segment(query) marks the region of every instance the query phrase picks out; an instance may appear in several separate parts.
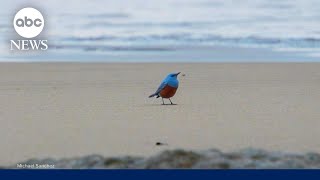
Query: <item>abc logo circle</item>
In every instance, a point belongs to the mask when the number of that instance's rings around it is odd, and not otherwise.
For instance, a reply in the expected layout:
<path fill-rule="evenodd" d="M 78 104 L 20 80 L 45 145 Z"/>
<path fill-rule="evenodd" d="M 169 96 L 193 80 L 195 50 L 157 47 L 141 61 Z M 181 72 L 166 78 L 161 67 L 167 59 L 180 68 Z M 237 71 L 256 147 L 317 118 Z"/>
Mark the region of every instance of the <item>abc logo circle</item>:
<path fill-rule="evenodd" d="M 44 19 L 41 13 L 36 9 L 28 7 L 29 8 L 24 8 L 17 12 L 14 18 L 13 24 L 16 32 L 21 36 L 25 38 L 31 38 L 35 37 L 40 34 L 43 29 L 44 25 Z"/>

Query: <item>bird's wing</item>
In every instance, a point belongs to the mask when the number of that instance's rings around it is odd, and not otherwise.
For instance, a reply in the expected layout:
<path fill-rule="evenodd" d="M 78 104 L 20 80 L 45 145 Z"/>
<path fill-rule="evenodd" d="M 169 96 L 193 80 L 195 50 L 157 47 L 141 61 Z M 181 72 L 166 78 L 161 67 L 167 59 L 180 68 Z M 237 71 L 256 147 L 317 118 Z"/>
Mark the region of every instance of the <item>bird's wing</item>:
<path fill-rule="evenodd" d="M 164 89 L 167 84 L 167 82 L 163 81 L 160 85 L 156 92 L 154 93 L 155 95 L 160 93 L 161 90 Z"/>

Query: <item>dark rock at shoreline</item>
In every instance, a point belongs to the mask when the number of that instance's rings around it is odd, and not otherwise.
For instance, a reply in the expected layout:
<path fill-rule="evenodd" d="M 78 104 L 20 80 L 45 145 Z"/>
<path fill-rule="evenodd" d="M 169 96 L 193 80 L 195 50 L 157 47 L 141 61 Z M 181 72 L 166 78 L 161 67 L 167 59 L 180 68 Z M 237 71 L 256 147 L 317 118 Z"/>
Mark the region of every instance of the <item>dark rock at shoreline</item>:
<path fill-rule="evenodd" d="M 55 168 L 74 169 L 99 169 L 103 168 L 120 169 L 126 168 L 133 169 L 170 169 L 174 168 L 215 169 L 230 169 L 237 168 L 244 169 L 248 168 L 259 169 L 273 169 L 302 168 L 320 168 L 320 154 L 315 153 L 295 154 L 279 152 L 271 152 L 259 149 L 248 148 L 235 152 L 231 152 L 225 153 L 215 149 L 204 151 L 169 150 L 163 152 L 154 156 L 144 158 L 140 157 L 124 156 L 126 157 L 104 157 L 100 155 L 91 155 L 82 157 L 58 159 L 44 159 L 40 160 L 36 159 L 31 159 L 27 161 L 18 164 L 49 164 L 54 165 Z M 16 165 L 9 167 L 10 168 L 16 168 Z"/>

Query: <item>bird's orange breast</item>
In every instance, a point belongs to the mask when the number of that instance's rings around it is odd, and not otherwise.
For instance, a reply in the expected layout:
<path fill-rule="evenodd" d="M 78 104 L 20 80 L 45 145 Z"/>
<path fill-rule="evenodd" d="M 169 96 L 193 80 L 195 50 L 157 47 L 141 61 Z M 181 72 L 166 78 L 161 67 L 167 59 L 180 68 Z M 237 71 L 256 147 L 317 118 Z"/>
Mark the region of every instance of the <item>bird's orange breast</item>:
<path fill-rule="evenodd" d="M 163 88 L 164 89 L 160 91 L 160 96 L 164 98 L 170 98 L 174 96 L 177 90 L 177 88 L 172 87 L 168 85 L 167 85 Z"/>

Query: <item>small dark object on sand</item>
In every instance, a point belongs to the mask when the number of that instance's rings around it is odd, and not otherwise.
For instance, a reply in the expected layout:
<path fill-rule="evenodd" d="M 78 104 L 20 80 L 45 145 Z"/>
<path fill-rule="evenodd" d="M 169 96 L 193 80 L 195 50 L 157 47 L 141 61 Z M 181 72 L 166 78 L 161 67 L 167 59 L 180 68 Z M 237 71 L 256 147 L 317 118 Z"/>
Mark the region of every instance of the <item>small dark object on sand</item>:
<path fill-rule="evenodd" d="M 166 143 L 156 142 L 155 146 L 156 145 L 159 146 L 164 145 L 168 145 Z"/>
<path fill-rule="evenodd" d="M 187 75 L 186 74 L 182 74 L 183 77 Z"/>

